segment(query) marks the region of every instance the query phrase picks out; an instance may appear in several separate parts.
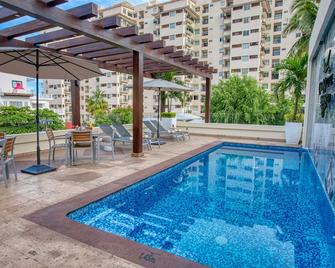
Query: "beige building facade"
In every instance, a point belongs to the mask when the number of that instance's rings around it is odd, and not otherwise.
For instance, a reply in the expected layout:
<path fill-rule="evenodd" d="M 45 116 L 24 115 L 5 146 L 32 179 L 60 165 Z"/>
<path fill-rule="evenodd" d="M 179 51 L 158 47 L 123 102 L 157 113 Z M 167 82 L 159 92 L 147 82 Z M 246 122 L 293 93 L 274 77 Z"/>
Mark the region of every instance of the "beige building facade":
<path fill-rule="evenodd" d="M 280 60 L 284 59 L 298 36 L 298 33 L 286 35 L 282 32 L 289 20 L 292 0 L 220 0 L 172 0 L 161 3 L 154 1 L 134 6 L 126 1 L 100 10 L 99 17 L 120 16 L 122 26 L 138 25 L 140 34 L 152 33 L 155 39 L 164 39 L 167 45 L 173 45 L 182 50 L 218 69 L 212 80 L 212 84 L 216 84 L 222 79 L 226 79 L 231 75 L 247 75 L 255 78 L 263 88 L 270 91 L 281 76 L 272 69 Z M 112 72 L 106 72 L 106 76 L 96 79 L 85 80 L 80 82 L 82 120 L 88 120 L 89 116 L 86 110 L 86 100 L 98 86 L 104 91 L 110 108 L 132 105 L 131 86 L 131 76 Z M 172 110 L 191 112 L 198 115 L 202 114 L 205 92 L 204 87 L 205 81 L 199 77 L 191 75 L 178 77 L 194 90 L 191 94 L 190 98 L 184 108 L 177 100 L 172 100 L 170 105 Z M 46 93 L 58 96 L 51 105 L 55 109 L 60 108 L 64 110 L 64 117 L 71 109 L 68 103 L 69 82 L 62 82 L 53 81 L 45 83 Z M 145 91 L 144 98 L 144 111 L 146 115 L 152 115 L 157 109 L 157 97 L 155 92 Z M 58 92 L 63 88 L 64 83 L 64 92 Z M 60 95 L 62 100 L 57 100 Z"/>

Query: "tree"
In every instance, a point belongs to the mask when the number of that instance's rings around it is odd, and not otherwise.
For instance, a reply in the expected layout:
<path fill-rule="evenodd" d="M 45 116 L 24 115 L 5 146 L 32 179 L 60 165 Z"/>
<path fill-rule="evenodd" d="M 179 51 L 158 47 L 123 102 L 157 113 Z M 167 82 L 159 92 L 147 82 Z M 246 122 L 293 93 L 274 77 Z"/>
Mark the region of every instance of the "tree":
<path fill-rule="evenodd" d="M 165 112 L 167 106 L 169 111 L 171 111 L 171 107 L 172 99 L 176 99 L 180 101 L 182 107 L 184 107 L 186 103 L 186 102 L 190 100 L 189 94 L 188 93 L 172 91 L 167 92 L 162 90 L 161 95 L 161 112 Z M 180 85 L 185 85 L 184 81 L 181 80 L 176 78 L 176 72 L 170 71 L 172 72 L 157 73 L 155 74 L 155 78 L 173 82 Z"/>
<path fill-rule="evenodd" d="M 284 72 L 284 78 L 281 79 L 275 87 L 275 92 L 281 99 L 285 98 L 285 93 L 290 93 L 293 103 L 293 107 L 292 120 L 296 122 L 298 115 L 299 111 L 302 106 L 302 94 L 306 86 L 307 76 L 307 72 L 308 54 L 304 53 L 301 55 L 294 55 L 290 56 L 284 60 L 275 67 L 275 70 Z"/>
<path fill-rule="evenodd" d="M 301 32 L 301 36 L 292 47 L 290 51 L 290 55 L 297 54 L 302 54 L 308 52 L 308 47 L 310 38 L 314 24 L 316 19 L 318 8 L 318 3 L 321 1 L 315 0 L 295 0 L 292 5 L 291 9 L 292 13 L 290 20 L 288 24 L 284 30 L 285 35 L 286 34 L 298 31 Z"/>
<path fill-rule="evenodd" d="M 104 92 L 101 89 L 97 88 L 93 93 L 93 95 L 89 97 L 86 101 L 87 105 L 87 109 L 89 113 L 93 116 L 97 115 L 98 114 L 103 114 L 108 112 L 108 103 L 105 98 L 104 96 Z"/>
<path fill-rule="evenodd" d="M 36 117 L 36 111 L 27 106 L 25 107 L 6 106 L 2 106 L 0 109 L 0 130 L 8 134 L 14 134 L 36 132 L 36 123 L 35 125 Z M 64 128 L 64 124 L 61 119 L 59 115 L 51 110 L 47 109 L 40 109 L 40 120 L 48 120 L 49 122 L 48 126 L 55 130 Z M 40 124 L 40 130 L 45 129 L 45 124 Z"/>
<path fill-rule="evenodd" d="M 95 125 L 100 126 L 98 125 L 106 124 L 110 125 L 114 123 L 128 124 L 132 123 L 132 109 L 131 107 L 121 108 L 116 108 L 112 110 L 112 111 L 108 113 L 96 114 L 95 119 Z"/>
<path fill-rule="evenodd" d="M 272 103 L 271 105 L 271 96 L 264 90 L 259 87 L 256 80 L 250 77 L 231 76 L 228 80 L 221 80 L 218 85 L 213 86 L 213 92 L 211 101 L 212 121 L 218 123 L 228 123 L 251 124 L 273 124 L 275 119 L 274 114 L 274 108 Z"/>

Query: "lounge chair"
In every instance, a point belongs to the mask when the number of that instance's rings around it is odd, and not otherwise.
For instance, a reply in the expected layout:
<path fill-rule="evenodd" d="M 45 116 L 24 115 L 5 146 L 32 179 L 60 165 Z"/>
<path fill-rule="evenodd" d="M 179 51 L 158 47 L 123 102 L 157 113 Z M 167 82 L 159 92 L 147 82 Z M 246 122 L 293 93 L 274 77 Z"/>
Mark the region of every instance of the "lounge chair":
<path fill-rule="evenodd" d="M 163 132 L 160 128 L 159 133 L 159 137 L 164 138 L 172 138 L 177 140 L 178 141 L 181 139 L 183 139 L 183 135 L 181 133 L 169 131 L 164 130 Z M 146 120 L 144 121 L 144 125 L 148 128 L 152 135 L 153 136 L 157 136 L 157 129 L 157 125 L 154 125 L 152 121 Z"/>
<path fill-rule="evenodd" d="M 108 139 L 108 145 L 107 145 L 103 148 L 108 147 L 109 147 L 111 152 L 112 152 L 112 157 L 114 161 L 115 157 L 115 146 L 114 148 L 115 143 L 114 141 L 115 135 L 115 131 L 111 126 L 107 125 L 100 125 L 100 128 L 103 132 L 104 133 L 103 140 L 106 138 Z"/>
<path fill-rule="evenodd" d="M 190 139 L 190 135 L 188 131 L 183 131 L 179 129 L 175 128 L 165 129 L 163 125 L 159 122 L 159 128 L 160 132 L 166 133 L 164 132 L 177 133 L 183 135 L 183 139 L 185 140 L 187 136 L 188 138 L 189 139 Z M 157 120 L 151 120 L 152 124 L 155 126 L 157 126 Z"/>
<path fill-rule="evenodd" d="M 133 143 L 133 138 L 131 134 L 129 132 L 122 124 L 118 123 L 114 123 L 112 126 L 115 130 L 115 132 L 113 140 L 114 144 L 118 141 L 119 142 L 131 144 Z M 143 139 L 143 143 L 146 147 L 147 145 L 147 149 L 150 150 L 152 149 L 151 144 L 151 139 L 148 137 L 144 137 Z"/>

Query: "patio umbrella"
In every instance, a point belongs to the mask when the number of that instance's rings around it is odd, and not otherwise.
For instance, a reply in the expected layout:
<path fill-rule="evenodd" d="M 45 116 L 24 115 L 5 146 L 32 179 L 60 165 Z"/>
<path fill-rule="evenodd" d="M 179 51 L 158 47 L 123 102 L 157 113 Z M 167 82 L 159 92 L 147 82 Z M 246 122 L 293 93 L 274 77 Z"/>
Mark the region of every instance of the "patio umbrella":
<path fill-rule="evenodd" d="M 37 161 L 36 165 L 31 166 L 22 170 L 23 172 L 35 175 L 55 170 L 55 168 L 47 165 L 42 165 L 40 159 L 39 116 L 39 79 L 55 79 L 80 80 L 103 75 L 97 65 L 92 62 L 60 54 L 39 48 L 20 48 L 2 47 L 0 50 L 0 72 L 8 73 L 31 77 L 36 77 L 36 143 L 37 154 L 36 152 Z"/>
<path fill-rule="evenodd" d="M 159 137 L 159 127 L 160 115 L 161 95 L 161 91 L 185 92 L 189 92 L 193 91 L 193 89 L 168 81 L 161 79 L 152 79 L 154 80 L 145 81 L 144 84 L 144 89 L 150 90 L 154 90 L 158 91 L 158 101 L 157 122 L 157 136 L 158 144 L 160 144 Z"/>

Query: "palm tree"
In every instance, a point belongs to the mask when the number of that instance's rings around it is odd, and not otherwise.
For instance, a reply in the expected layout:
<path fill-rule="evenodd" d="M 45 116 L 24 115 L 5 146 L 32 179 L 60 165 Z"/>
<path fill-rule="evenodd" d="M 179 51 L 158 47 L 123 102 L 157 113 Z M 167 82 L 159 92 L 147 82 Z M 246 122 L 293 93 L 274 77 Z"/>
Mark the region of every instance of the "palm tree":
<path fill-rule="evenodd" d="M 319 0 L 294 0 L 294 1 L 291 7 L 292 14 L 290 20 L 288 24 L 284 30 L 284 33 L 287 34 L 298 31 L 302 34 L 300 37 L 292 47 L 290 51 L 290 55 L 295 54 L 302 54 L 308 51 L 309 40 L 312 33 L 312 30 L 317 16 L 318 6 Z"/>
<path fill-rule="evenodd" d="M 107 112 L 108 110 L 108 103 L 105 98 L 104 96 L 104 92 L 101 89 L 97 88 L 93 93 L 93 95 L 89 97 L 86 101 L 87 105 L 87 109 L 89 113 L 93 116 L 95 116 L 98 114 L 102 114 Z"/>
<path fill-rule="evenodd" d="M 285 77 L 281 79 L 278 83 L 275 88 L 275 94 L 284 98 L 287 91 L 291 94 L 293 102 L 293 115 L 292 119 L 296 122 L 299 108 L 299 104 L 302 99 L 302 94 L 304 90 L 306 85 L 307 75 L 307 70 L 308 54 L 304 53 L 301 55 L 294 55 L 290 56 L 284 60 L 275 67 L 275 71 L 279 72 L 280 71 L 285 72 Z"/>
<path fill-rule="evenodd" d="M 162 91 L 161 94 L 161 112 L 165 112 L 167 106 L 169 111 L 171 110 L 171 105 L 172 99 L 176 99 L 180 101 L 182 105 L 182 107 L 184 107 L 187 100 L 189 100 L 188 93 L 174 92 L 173 91 L 169 92 Z M 157 78 L 173 82 L 182 85 L 186 84 L 184 82 L 176 78 L 176 72 L 170 71 L 172 72 L 157 73 L 155 76 L 156 80 Z M 167 104 L 168 101 L 168 106 Z"/>

